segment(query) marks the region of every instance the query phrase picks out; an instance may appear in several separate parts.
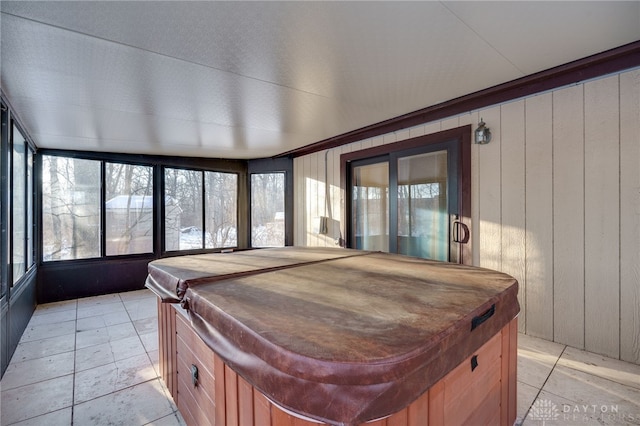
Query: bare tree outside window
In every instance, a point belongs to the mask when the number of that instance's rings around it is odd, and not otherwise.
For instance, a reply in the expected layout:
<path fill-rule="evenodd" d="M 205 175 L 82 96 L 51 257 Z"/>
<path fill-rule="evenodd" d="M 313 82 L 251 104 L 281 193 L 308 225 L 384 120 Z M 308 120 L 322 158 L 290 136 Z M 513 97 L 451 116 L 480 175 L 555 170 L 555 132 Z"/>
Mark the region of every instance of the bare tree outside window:
<path fill-rule="evenodd" d="M 251 245 L 254 247 L 277 247 L 285 245 L 285 208 L 284 204 L 285 190 L 285 173 L 256 173 L 251 175 Z"/>
<path fill-rule="evenodd" d="M 106 198 L 105 208 L 106 222 L 106 255 L 117 255 L 141 253 L 149 253 L 153 251 L 153 169 L 147 166 L 112 163 L 106 163 L 105 174 Z"/>
<path fill-rule="evenodd" d="M 203 248 L 203 225 L 202 206 L 203 198 L 202 171 L 165 168 L 165 247 L 166 251 L 197 249 Z"/>
<path fill-rule="evenodd" d="M 165 247 L 167 251 L 180 250 L 221 248 L 237 246 L 237 206 L 238 178 L 236 174 L 217 172 L 189 170 L 166 168 L 165 173 L 165 196 L 166 200 L 165 219 Z M 204 202 L 204 217 L 202 207 Z"/>
<path fill-rule="evenodd" d="M 43 160 L 42 187 L 43 193 L 43 261 L 54 260 L 91 258 L 100 256 L 100 162 L 98 161 L 44 155 Z"/>
<path fill-rule="evenodd" d="M 237 174 L 216 172 L 205 172 L 205 216 L 206 218 L 205 227 L 207 235 L 212 237 L 205 240 L 206 248 L 214 248 L 237 247 L 237 193 L 238 181 Z"/>

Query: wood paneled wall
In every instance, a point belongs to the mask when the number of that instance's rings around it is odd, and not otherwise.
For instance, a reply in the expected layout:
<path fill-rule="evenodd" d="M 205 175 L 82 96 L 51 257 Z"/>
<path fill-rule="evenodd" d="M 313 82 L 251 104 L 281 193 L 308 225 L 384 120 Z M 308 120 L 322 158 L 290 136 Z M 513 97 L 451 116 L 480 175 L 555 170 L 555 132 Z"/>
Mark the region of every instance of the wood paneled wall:
<path fill-rule="evenodd" d="M 519 324 L 520 332 L 640 364 L 640 70 L 636 69 L 414 127 L 294 159 L 294 244 L 311 246 L 335 246 L 344 233 L 345 195 L 340 188 L 340 154 L 478 122 L 482 117 L 492 131 L 493 139 L 489 145 L 472 145 L 472 216 L 473 264 L 509 273 L 519 280 L 521 310 Z M 316 234 L 319 216 L 331 217 L 328 236 Z"/>

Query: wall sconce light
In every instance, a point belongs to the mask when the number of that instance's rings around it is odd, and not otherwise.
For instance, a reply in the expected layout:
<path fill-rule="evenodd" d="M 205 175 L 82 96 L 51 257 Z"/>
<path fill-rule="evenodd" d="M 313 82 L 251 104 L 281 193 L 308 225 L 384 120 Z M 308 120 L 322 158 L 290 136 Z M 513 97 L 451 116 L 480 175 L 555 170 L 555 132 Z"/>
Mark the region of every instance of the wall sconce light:
<path fill-rule="evenodd" d="M 475 132 L 475 144 L 488 144 L 491 140 L 491 133 L 489 128 L 487 127 L 482 118 L 481 118 L 480 122 Z"/>

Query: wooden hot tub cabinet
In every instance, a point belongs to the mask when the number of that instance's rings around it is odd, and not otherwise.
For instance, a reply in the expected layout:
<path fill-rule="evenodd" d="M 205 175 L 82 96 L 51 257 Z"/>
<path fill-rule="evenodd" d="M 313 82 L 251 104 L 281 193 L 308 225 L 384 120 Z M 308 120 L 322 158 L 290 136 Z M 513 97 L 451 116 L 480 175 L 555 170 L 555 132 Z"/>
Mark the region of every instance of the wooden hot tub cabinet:
<path fill-rule="evenodd" d="M 150 266 L 147 284 L 158 296 L 161 375 L 188 425 L 268 425 L 359 424 L 388 425 L 513 424 L 516 418 L 517 282 L 512 277 L 495 271 L 374 252 L 348 252 L 338 249 L 325 253 L 296 248 L 260 250 L 259 257 L 275 256 L 275 267 L 266 260 L 261 267 L 221 275 L 215 265 L 221 262 L 227 266 L 235 261 L 233 254 L 217 254 L 197 259 L 198 269 L 182 270 L 180 265 L 195 265 L 192 256 Z M 182 282 L 180 294 L 172 294 L 173 284 Z M 204 259 L 212 275 L 202 269 Z M 256 255 L 246 253 L 236 258 Z M 188 276 L 198 276 L 190 282 Z"/>

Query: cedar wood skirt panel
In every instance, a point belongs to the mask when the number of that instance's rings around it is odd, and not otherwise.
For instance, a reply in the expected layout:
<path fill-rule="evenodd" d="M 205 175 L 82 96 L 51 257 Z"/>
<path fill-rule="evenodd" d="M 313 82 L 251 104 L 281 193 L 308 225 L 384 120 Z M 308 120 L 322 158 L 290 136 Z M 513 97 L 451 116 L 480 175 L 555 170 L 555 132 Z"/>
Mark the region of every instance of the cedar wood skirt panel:
<path fill-rule="evenodd" d="M 275 404 L 231 368 L 198 337 L 190 323 L 187 312 L 176 305 L 163 303 L 158 299 L 158 310 L 160 349 L 160 374 L 188 426 L 224 425 L 229 426 L 309 426 L 319 425 L 317 421 L 299 416 Z M 406 407 L 388 417 L 365 423 L 370 426 L 463 425 L 512 425 L 516 418 L 517 318 L 514 318 L 482 346 Z M 197 372 L 197 382 L 193 381 L 193 367 Z"/>

